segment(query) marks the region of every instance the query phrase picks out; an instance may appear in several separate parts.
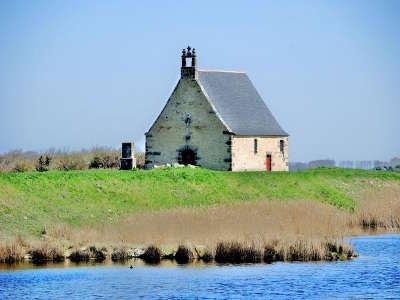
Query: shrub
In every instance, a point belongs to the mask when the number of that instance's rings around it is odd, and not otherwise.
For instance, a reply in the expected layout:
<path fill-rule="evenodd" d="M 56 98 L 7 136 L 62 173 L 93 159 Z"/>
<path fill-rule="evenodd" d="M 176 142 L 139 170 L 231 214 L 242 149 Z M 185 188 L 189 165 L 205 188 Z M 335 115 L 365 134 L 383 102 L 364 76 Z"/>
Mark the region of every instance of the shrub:
<path fill-rule="evenodd" d="M 96 261 L 104 261 L 106 258 L 106 248 L 98 249 L 94 246 L 90 246 L 92 247 L 89 247 L 89 255 L 90 259 L 92 259 Z"/>
<path fill-rule="evenodd" d="M 345 260 L 357 256 L 354 252 L 352 248 L 348 245 L 342 242 L 336 241 L 329 241 L 325 243 L 325 250 L 326 254 L 324 258 L 330 260 L 336 260 L 340 259 L 341 260 Z"/>
<path fill-rule="evenodd" d="M 215 261 L 219 263 L 249 263 L 260 262 L 262 256 L 261 251 L 252 245 L 247 245 L 237 242 L 221 242 L 217 244 L 215 257 Z"/>
<path fill-rule="evenodd" d="M 128 253 L 125 248 L 121 248 L 119 249 L 114 249 L 114 250 L 111 254 L 111 260 L 114 261 L 120 261 L 127 260 L 129 257 Z"/>
<path fill-rule="evenodd" d="M 305 240 L 298 239 L 291 243 L 286 250 L 286 255 L 285 259 L 288 261 L 318 261 L 325 257 L 325 252 L 320 242 L 315 242 L 315 243 Z"/>
<path fill-rule="evenodd" d="M 0 172 L 19 171 L 17 172 L 32 171 L 34 168 L 34 161 L 36 160 L 37 154 L 34 152 L 25 152 L 21 150 L 14 150 L 1 155 L 0 156 Z"/>
<path fill-rule="evenodd" d="M 55 169 L 64 171 L 75 170 L 82 170 L 87 169 L 87 164 L 83 156 L 77 153 L 62 153 L 64 154 L 57 155 L 54 160 L 55 160 L 54 163 Z"/>
<path fill-rule="evenodd" d="M 274 246 L 272 245 L 266 245 L 264 249 L 264 262 L 269 263 L 271 263 L 278 260 L 282 260 L 284 258 L 280 259 L 278 258 L 282 258 L 281 257 L 277 255 L 277 251 L 276 251 Z"/>
<path fill-rule="evenodd" d="M 28 251 L 32 258 L 32 262 L 35 264 L 40 264 L 45 262 L 48 260 L 46 250 L 42 248 L 39 248 Z"/>
<path fill-rule="evenodd" d="M 181 245 L 182 246 L 179 246 L 175 255 L 175 260 L 176 260 L 178 264 L 184 264 L 188 263 L 192 261 L 194 257 L 193 253 L 190 249 L 186 247 Z"/>
<path fill-rule="evenodd" d="M 210 251 L 206 250 L 206 252 L 199 258 L 205 262 L 210 262 L 213 258 L 212 253 Z"/>
<path fill-rule="evenodd" d="M 107 256 L 106 253 L 107 250 L 104 248 L 99 249 L 94 246 L 91 246 L 87 249 L 77 249 L 72 252 L 69 256 L 68 258 L 73 262 L 88 262 L 86 261 L 92 260 L 100 262 L 105 260 Z"/>
<path fill-rule="evenodd" d="M 6 172 L 11 170 L 10 165 L 10 160 L 9 160 L 5 157 L 4 156 L 0 156 L 0 172 Z"/>
<path fill-rule="evenodd" d="M 194 248 L 194 249 L 197 255 L 198 259 L 200 259 L 204 261 L 205 262 L 209 262 L 213 259 L 213 255 L 209 248 L 202 246 L 198 246 Z"/>
<path fill-rule="evenodd" d="M 65 258 L 62 249 L 61 249 L 57 247 L 52 247 L 50 246 L 46 243 L 42 243 L 42 244 L 35 248 L 31 249 L 28 253 L 31 255 L 32 261 L 35 264 L 42 264 L 48 261 L 57 262 L 65 261 L 64 260 Z"/>
<path fill-rule="evenodd" d="M 49 167 L 52 159 L 50 156 L 46 155 L 45 156 L 41 155 L 40 156 L 37 161 L 35 167 L 36 171 L 40 172 L 44 172 L 49 170 Z"/>
<path fill-rule="evenodd" d="M 103 160 L 103 167 L 106 168 L 119 168 L 120 164 L 120 159 L 118 154 L 113 154 L 115 153 L 111 154 L 104 155 Z"/>
<path fill-rule="evenodd" d="M 135 155 L 136 163 L 136 167 L 139 169 L 144 169 L 145 163 L 145 154 L 142 152 L 137 152 Z"/>
<path fill-rule="evenodd" d="M 161 259 L 161 254 L 162 256 L 161 250 L 157 247 L 152 245 L 151 247 L 150 245 L 140 257 L 141 258 L 147 263 L 154 264 L 159 263 Z"/>
<path fill-rule="evenodd" d="M 18 172 L 26 172 L 31 171 L 35 168 L 33 168 L 33 163 L 27 160 L 23 160 L 15 163 L 14 167 L 12 169 L 13 171 Z"/>
<path fill-rule="evenodd" d="M 102 153 L 99 153 L 94 156 L 90 162 L 89 167 L 90 168 L 119 168 L 120 161 L 119 158 L 119 154 L 118 154 L 114 152 L 107 152 Z"/>
<path fill-rule="evenodd" d="M 22 245 L 16 241 L 12 243 L 11 244 L 7 243 L 0 245 L 0 263 L 5 263 L 9 264 L 21 261 L 23 257 Z"/>
<path fill-rule="evenodd" d="M 61 262 L 65 260 L 65 257 L 62 250 L 60 248 L 56 248 L 54 247 L 49 249 L 47 255 L 48 253 L 49 258 L 54 262 Z"/>
<path fill-rule="evenodd" d="M 89 253 L 86 251 L 81 250 L 77 249 L 70 254 L 68 258 L 73 262 L 85 262 L 89 261 Z"/>
<path fill-rule="evenodd" d="M 96 156 L 94 156 L 89 165 L 89 168 L 94 168 L 98 169 L 99 168 L 103 168 L 103 163 L 100 157 Z"/>

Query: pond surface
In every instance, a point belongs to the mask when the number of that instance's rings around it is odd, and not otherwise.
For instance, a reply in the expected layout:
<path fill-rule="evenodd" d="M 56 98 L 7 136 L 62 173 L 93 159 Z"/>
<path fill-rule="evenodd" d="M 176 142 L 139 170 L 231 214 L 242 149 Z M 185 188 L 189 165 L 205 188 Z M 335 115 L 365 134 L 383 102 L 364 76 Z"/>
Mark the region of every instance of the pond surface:
<path fill-rule="evenodd" d="M 44 267 L 0 269 L 0 299 L 43 299 L 47 298 L 56 299 L 107 299 L 160 298 L 168 299 L 175 298 L 213 298 L 235 298 L 314 299 L 331 299 L 400 298 L 400 235 L 381 235 L 351 238 L 351 242 L 361 257 L 346 262 L 302 263 L 285 263 L 226 266 L 195 264 L 183 266 L 167 263 L 160 266 L 146 266 L 136 261 L 132 270 L 126 265 L 81 265 L 77 266 L 55 265 Z"/>

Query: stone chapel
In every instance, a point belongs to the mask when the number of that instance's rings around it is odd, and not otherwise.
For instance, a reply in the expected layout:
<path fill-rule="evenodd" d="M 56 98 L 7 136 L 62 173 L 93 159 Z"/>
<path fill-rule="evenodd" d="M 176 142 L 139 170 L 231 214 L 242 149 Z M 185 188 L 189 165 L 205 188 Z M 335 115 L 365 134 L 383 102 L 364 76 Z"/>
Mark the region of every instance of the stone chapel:
<path fill-rule="evenodd" d="M 182 50 L 181 63 L 181 77 L 163 109 L 151 127 L 146 134 L 145 165 L 147 169 L 160 165 L 177 163 L 187 165 L 193 165 L 216 170 L 243 171 L 288 171 L 288 133 L 283 130 L 253 85 L 246 73 L 237 71 L 203 70 L 197 68 L 196 49 L 188 47 Z"/>

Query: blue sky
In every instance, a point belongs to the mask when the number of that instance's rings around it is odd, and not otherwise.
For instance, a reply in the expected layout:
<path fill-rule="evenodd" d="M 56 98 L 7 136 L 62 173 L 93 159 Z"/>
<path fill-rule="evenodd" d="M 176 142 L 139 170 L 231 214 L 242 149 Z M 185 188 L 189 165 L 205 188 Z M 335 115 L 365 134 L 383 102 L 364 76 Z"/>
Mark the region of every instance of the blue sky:
<path fill-rule="evenodd" d="M 121 141 L 134 139 L 139 147 L 144 148 L 144 135 L 161 110 L 179 78 L 181 49 L 189 44 L 197 49 L 199 68 L 245 70 L 261 95 L 284 129 L 290 133 L 289 148 L 291 161 L 330 158 L 338 160 L 388 159 L 400 153 L 400 1 L 232 1 L 0 1 L 0 153 L 13 149 L 43 150 L 53 147 L 73 150 L 101 145 L 118 147 Z"/>

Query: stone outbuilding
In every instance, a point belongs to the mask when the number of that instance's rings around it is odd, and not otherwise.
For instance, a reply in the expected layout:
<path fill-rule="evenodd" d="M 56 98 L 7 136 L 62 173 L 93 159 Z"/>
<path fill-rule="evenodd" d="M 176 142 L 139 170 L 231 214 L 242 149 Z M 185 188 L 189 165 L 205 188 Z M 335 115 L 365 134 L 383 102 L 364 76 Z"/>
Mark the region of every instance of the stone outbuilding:
<path fill-rule="evenodd" d="M 280 126 L 256 90 L 246 73 L 234 71 L 201 70 L 197 68 L 195 49 L 188 48 L 182 51 L 182 58 L 181 77 L 172 94 L 160 114 L 146 134 L 145 168 L 149 169 L 157 165 L 180 163 L 185 165 L 189 164 L 217 170 L 246 171 L 288 171 L 288 135 Z"/>

